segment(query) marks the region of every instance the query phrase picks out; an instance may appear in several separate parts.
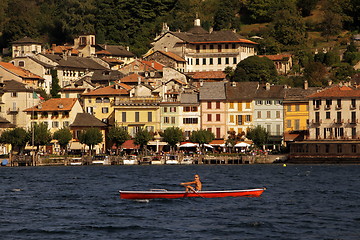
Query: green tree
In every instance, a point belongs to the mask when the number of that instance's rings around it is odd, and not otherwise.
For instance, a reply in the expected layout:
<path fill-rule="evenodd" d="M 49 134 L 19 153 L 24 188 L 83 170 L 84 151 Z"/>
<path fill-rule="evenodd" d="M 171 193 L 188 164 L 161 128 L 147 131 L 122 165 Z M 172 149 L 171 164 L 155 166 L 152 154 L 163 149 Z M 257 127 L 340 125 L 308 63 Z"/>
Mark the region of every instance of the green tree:
<path fill-rule="evenodd" d="M 332 68 L 331 73 L 331 78 L 334 83 L 340 82 L 342 81 L 347 82 L 356 72 L 355 70 L 350 64 L 346 63 L 339 63 Z"/>
<path fill-rule="evenodd" d="M 196 130 L 198 131 L 194 131 L 191 133 L 190 140 L 191 142 L 198 143 L 202 151 L 203 151 L 204 147 L 204 144 L 208 144 L 209 143 L 213 140 L 215 139 L 215 137 L 213 133 L 207 130 Z"/>
<path fill-rule="evenodd" d="M 53 98 L 60 98 L 60 96 L 59 92 L 61 88 L 59 85 L 59 80 L 57 74 L 57 70 L 52 69 L 51 72 L 52 79 L 52 83 L 50 93 Z"/>
<path fill-rule="evenodd" d="M 117 156 L 119 147 L 121 147 L 124 142 L 130 139 L 130 136 L 126 128 L 121 126 L 116 125 L 112 127 L 109 130 L 108 137 L 107 135 L 109 142 L 110 140 L 111 145 L 115 144 L 116 146 L 117 152 Z"/>
<path fill-rule="evenodd" d="M 317 4 L 319 0 L 298 0 L 297 2 L 297 6 L 300 10 L 302 14 L 302 16 L 306 17 L 311 15 L 311 11 L 315 9 L 316 5 Z"/>
<path fill-rule="evenodd" d="M 338 52 L 333 50 L 334 51 L 330 51 L 325 54 L 324 63 L 327 66 L 332 66 L 336 64 L 340 63 L 340 57 Z"/>
<path fill-rule="evenodd" d="M 304 77 L 308 82 L 310 87 L 320 87 L 325 86 L 327 85 L 327 81 L 325 77 L 327 72 L 324 65 L 322 63 L 316 62 L 312 62 L 307 65 L 304 70 Z"/>
<path fill-rule="evenodd" d="M 28 141 L 30 145 L 35 146 L 37 147 L 37 151 L 39 151 L 39 147 L 50 143 L 52 139 L 52 136 L 49 129 L 47 125 L 43 123 L 38 123 L 40 124 L 35 123 L 33 127 L 28 130 Z"/>
<path fill-rule="evenodd" d="M 232 80 L 237 82 L 244 81 L 248 81 L 267 82 L 274 83 L 277 81 L 278 75 L 274 63 L 269 59 L 265 57 L 251 56 L 239 62 L 235 70 L 234 75 Z"/>
<path fill-rule="evenodd" d="M 3 132 L 2 133 L 0 137 L 0 143 L 5 144 L 9 144 L 12 146 L 12 150 L 11 151 L 17 150 L 18 153 L 22 153 L 25 147 L 28 140 L 27 133 L 25 129 L 21 128 L 17 128 L 10 130 L 6 130 Z"/>
<path fill-rule="evenodd" d="M 259 148 L 263 148 L 264 145 L 268 143 L 269 135 L 269 134 L 265 128 L 259 125 L 254 128 L 250 129 L 249 129 L 246 135 L 247 138 L 252 140 L 256 147 L 257 146 Z"/>
<path fill-rule="evenodd" d="M 178 143 L 184 140 L 183 132 L 180 128 L 176 127 L 167 127 L 162 134 L 163 140 L 163 141 L 167 142 L 170 146 L 173 151 L 175 147 L 177 143 Z"/>
<path fill-rule="evenodd" d="M 145 128 L 141 128 L 136 134 L 134 140 L 134 144 L 139 145 L 140 145 L 140 147 L 141 151 L 145 151 L 148 142 L 153 139 L 153 135 L 146 129 Z"/>
<path fill-rule="evenodd" d="M 92 156 L 92 153 L 94 146 L 102 142 L 103 142 L 103 135 L 100 130 L 101 129 L 93 127 L 82 131 L 79 135 L 79 139 L 80 143 L 84 144 L 88 146 L 89 146 L 90 153 Z"/>
<path fill-rule="evenodd" d="M 72 135 L 69 129 L 70 128 L 62 128 L 54 132 L 53 139 L 54 139 L 58 140 L 58 144 L 59 144 L 61 149 L 65 152 L 67 153 L 67 146 L 71 140 L 72 139 Z"/>

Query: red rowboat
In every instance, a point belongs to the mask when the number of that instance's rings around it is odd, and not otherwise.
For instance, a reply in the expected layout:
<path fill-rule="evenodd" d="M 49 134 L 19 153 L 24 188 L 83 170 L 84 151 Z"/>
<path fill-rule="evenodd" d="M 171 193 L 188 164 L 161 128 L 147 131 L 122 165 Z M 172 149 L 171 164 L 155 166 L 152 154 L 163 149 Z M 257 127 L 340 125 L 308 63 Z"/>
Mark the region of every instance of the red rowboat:
<path fill-rule="evenodd" d="M 160 198 L 169 199 L 182 198 L 193 197 L 208 198 L 231 197 L 258 197 L 264 192 L 265 188 L 257 188 L 259 189 L 236 190 L 214 191 L 201 191 L 195 192 L 175 191 L 168 191 L 164 189 L 153 189 L 149 191 L 119 191 L 121 199 L 153 199 Z"/>

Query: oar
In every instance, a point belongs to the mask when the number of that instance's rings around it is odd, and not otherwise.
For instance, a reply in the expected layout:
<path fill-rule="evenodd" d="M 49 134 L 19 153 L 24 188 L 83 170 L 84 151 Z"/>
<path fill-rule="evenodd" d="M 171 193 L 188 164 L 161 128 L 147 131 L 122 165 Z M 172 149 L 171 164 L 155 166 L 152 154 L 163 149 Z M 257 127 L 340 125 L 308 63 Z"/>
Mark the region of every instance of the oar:
<path fill-rule="evenodd" d="M 202 198 L 205 198 L 199 194 L 196 190 L 192 189 L 192 193 L 193 192 L 197 195 Z"/>

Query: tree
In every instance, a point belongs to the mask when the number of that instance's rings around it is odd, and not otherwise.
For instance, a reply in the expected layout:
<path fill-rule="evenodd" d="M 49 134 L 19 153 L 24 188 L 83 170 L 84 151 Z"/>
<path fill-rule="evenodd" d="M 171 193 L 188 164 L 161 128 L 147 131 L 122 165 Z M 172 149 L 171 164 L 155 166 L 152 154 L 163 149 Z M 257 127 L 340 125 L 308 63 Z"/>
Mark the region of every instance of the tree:
<path fill-rule="evenodd" d="M 206 144 L 210 143 L 213 139 L 214 141 L 215 137 L 213 133 L 207 130 L 196 130 L 198 131 L 194 131 L 191 133 L 190 140 L 191 142 L 198 143 L 201 149 L 203 150 L 204 146 L 204 144 Z"/>
<path fill-rule="evenodd" d="M 37 151 L 39 151 L 39 147 L 42 146 L 43 146 L 51 142 L 52 138 L 52 136 L 49 129 L 47 125 L 43 123 L 38 123 L 40 124 L 35 123 L 32 128 L 29 129 L 28 134 L 29 144 L 37 147 Z"/>
<path fill-rule="evenodd" d="M 28 139 L 26 130 L 22 128 L 16 128 L 12 130 L 6 130 L 1 134 L 0 139 L 0 143 L 5 144 L 10 144 L 12 147 L 12 151 L 15 149 L 18 153 L 22 153 L 22 152 L 26 145 L 26 143 Z"/>
<path fill-rule="evenodd" d="M 331 78 L 334 83 L 341 82 L 341 81 L 346 82 L 353 76 L 356 72 L 352 66 L 350 64 L 346 63 L 341 63 L 334 66 L 331 71 Z"/>
<path fill-rule="evenodd" d="M 134 144 L 139 145 L 140 145 L 140 149 L 143 151 L 145 150 L 145 146 L 146 148 L 148 142 L 153 139 L 153 135 L 146 129 L 145 128 L 141 128 L 136 134 L 134 140 Z"/>
<path fill-rule="evenodd" d="M 109 129 L 108 138 L 108 140 L 112 143 L 111 145 L 115 144 L 116 145 L 117 153 L 118 155 L 118 148 L 126 141 L 130 139 L 130 136 L 128 132 L 125 127 L 120 126 L 116 125 Z"/>
<path fill-rule="evenodd" d="M 180 128 L 176 127 L 167 127 L 162 134 L 163 140 L 164 141 L 168 143 L 172 149 L 173 151 L 175 147 L 177 143 L 178 143 L 184 140 L 183 132 Z"/>
<path fill-rule="evenodd" d="M 306 17 L 311 15 L 311 11 L 315 9 L 316 5 L 317 4 L 319 0 L 298 0 L 297 2 L 297 6 L 300 10 L 302 14 L 302 16 Z"/>
<path fill-rule="evenodd" d="M 259 125 L 254 128 L 250 129 L 249 129 L 246 136 L 247 138 L 252 140 L 256 147 L 257 146 L 259 148 L 263 148 L 264 145 L 268 142 L 269 134 L 265 128 Z"/>
<path fill-rule="evenodd" d="M 61 88 L 59 85 L 59 80 L 57 74 L 57 70 L 52 69 L 51 72 L 52 79 L 52 83 L 50 93 L 53 98 L 60 98 L 59 92 Z"/>
<path fill-rule="evenodd" d="M 278 74 L 274 65 L 273 61 L 265 57 L 252 56 L 243 60 L 238 63 L 234 74 L 233 81 L 247 81 L 268 82 L 273 83 L 277 81 Z"/>
<path fill-rule="evenodd" d="M 58 144 L 60 145 L 60 148 L 66 152 L 67 152 L 67 146 L 70 141 L 71 141 L 72 137 L 72 135 L 69 129 L 70 128 L 63 128 L 58 130 L 54 133 L 53 138 L 54 139 L 58 140 Z"/>
<path fill-rule="evenodd" d="M 312 62 L 307 65 L 304 70 L 304 77 L 308 82 L 310 87 L 319 87 L 326 86 L 327 82 L 325 78 L 327 72 L 324 65 L 322 63 L 316 62 Z"/>
<path fill-rule="evenodd" d="M 95 128 L 91 127 L 93 128 L 89 128 L 83 131 L 79 134 L 79 139 L 80 143 L 84 144 L 88 146 L 89 146 L 90 154 L 92 154 L 92 149 L 93 151 L 94 146 L 102 142 L 103 140 L 103 136 L 99 128 Z"/>

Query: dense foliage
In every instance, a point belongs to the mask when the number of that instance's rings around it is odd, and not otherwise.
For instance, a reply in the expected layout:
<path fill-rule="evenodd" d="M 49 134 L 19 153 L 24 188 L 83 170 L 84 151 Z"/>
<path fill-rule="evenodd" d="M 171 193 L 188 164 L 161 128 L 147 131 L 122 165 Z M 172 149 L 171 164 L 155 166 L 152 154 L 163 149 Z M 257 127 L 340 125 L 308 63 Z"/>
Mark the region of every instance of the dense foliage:
<path fill-rule="evenodd" d="M 37 124 L 33 124 L 35 125 L 33 127 L 29 129 L 28 134 L 29 144 L 37 147 L 38 152 L 41 145 L 42 146 L 46 145 L 50 143 L 52 139 L 52 135 L 48 127 L 45 123 L 41 123 Z"/>
<path fill-rule="evenodd" d="M 25 36 L 40 40 L 49 45 L 53 43 L 59 44 L 72 43 L 73 38 L 79 34 L 96 33 L 98 43 L 119 44 L 130 46 L 132 51 L 139 55 L 145 53 L 150 47 L 150 43 L 156 35 L 161 32 L 161 22 L 167 22 L 171 30 L 175 31 L 179 29 L 185 31 L 190 28 L 196 15 L 201 18 L 203 27 L 208 30 L 212 27 L 216 30 L 225 29 L 235 29 L 240 30 L 244 24 L 255 23 L 271 23 L 257 34 L 270 39 L 277 39 L 269 45 L 275 47 L 276 44 L 291 45 L 303 44 L 305 37 L 305 25 L 303 17 L 310 16 L 312 12 L 320 1 L 323 14 L 322 22 L 314 27 L 326 37 L 338 34 L 343 30 L 360 30 L 360 7 L 359 0 L 255 0 L 248 1 L 244 0 L 143 0 L 70 0 L 1 0 L 0 5 L 0 48 L 8 47 L 11 41 L 17 40 Z"/>
<path fill-rule="evenodd" d="M 121 126 L 115 125 L 110 128 L 107 137 L 111 144 L 111 147 L 114 143 L 117 149 L 126 141 L 130 139 L 130 136 L 126 128 Z"/>
<path fill-rule="evenodd" d="M 269 138 L 269 134 L 265 128 L 259 125 L 254 128 L 248 130 L 246 137 L 252 140 L 256 147 L 261 148 L 267 143 Z"/>
<path fill-rule="evenodd" d="M 140 145 L 141 152 L 142 151 L 144 151 L 146 147 L 148 142 L 153 139 L 153 134 L 146 129 L 145 128 L 141 128 L 136 134 L 134 140 L 134 144 L 139 145 Z"/>
<path fill-rule="evenodd" d="M 184 139 L 183 134 L 183 132 L 181 128 L 177 127 L 169 127 L 167 128 L 166 128 L 162 134 L 161 134 L 163 138 L 163 141 L 168 143 L 173 150 L 176 145 L 176 144 Z"/>
<path fill-rule="evenodd" d="M 12 146 L 12 150 L 10 151 L 17 151 L 18 153 L 22 153 L 22 152 L 25 147 L 28 140 L 27 133 L 25 129 L 21 128 L 17 128 L 10 130 L 6 130 L 3 132 L 2 133 L 0 137 L 0 143 L 5 144 L 9 144 Z"/>
<path fill-rule="evenodd" d="M 72 139 L 72 135 L 70 129 L 68 128 L 62 128 L 53 133 L 53 139 L 54 139 L 58 140 L 58 144 L 59 144 L 61 149 L 66 152 L 67 152 L 67 146 L 71 140 Z"/>
<path fill-rule="evenodd" d="M 103 140 L 103 134 L 102 134 L 100 129 L 98 128 L 93 128 L 93 127 L 82 131 L 79 135 L 79 139 L 80 143 L 84 144 L 88 146 L 89 146 L 90 152 L 91 155 L 93 150 L 94 146 L 102 142 Z"/>

